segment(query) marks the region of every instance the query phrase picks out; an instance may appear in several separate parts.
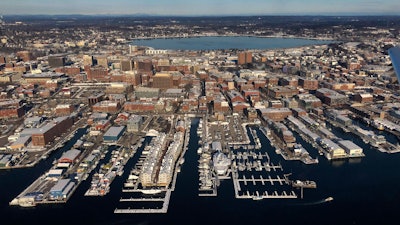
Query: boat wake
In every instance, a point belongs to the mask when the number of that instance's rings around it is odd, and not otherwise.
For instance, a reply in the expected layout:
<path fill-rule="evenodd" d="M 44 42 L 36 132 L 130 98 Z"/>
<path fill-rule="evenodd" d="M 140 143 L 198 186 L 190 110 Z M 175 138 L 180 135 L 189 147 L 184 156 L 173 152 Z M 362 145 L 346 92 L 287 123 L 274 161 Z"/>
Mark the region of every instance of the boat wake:
<path fill-rule="evenodd" d="M 328 202 L 333 201 L 333 198 L 331 197 L 330 197 L 320 200 L 312 202 L 305 203 L 293 204 L 296 205 L 307 206 L 316 205 L 323 204 Z"/>

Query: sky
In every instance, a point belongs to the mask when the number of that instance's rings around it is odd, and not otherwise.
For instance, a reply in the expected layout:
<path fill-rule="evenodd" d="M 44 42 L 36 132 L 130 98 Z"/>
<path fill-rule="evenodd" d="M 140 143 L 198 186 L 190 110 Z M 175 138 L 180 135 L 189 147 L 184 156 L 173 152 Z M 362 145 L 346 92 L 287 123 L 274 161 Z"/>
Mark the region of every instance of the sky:
<path fill-rule="evenodd" d="M 82 14 L 90 15 L 99 14 L 124 14 L 173 15 L 185 16 L 217 15 L 400 15 L 400 0 L 244 0 L 148 0 L 42 0 L 0 0 L 0 15 L 24 15 L 47 14 L 51 15 Z"/>

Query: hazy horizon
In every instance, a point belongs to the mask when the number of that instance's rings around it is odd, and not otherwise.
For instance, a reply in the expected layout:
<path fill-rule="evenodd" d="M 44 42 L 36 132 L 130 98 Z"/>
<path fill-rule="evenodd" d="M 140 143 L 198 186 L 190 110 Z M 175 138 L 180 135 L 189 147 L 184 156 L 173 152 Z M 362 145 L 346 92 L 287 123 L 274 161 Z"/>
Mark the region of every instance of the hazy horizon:
<path fill-rule="evenodd" d="M 2 4 L 0 11 L 0 15 L 117 15 L 136 15 L 161 16 L 265 16 L 272 15 L 295 16 L 304 16 L 308 15 L 313 16 L 349 16 L 353 15 L 358 16 L 366 15 L 393 16 L 400 16 L 400 2 L 393 0 L 371 0 L 367 1 L 357 0 L 336 0 L 332 5 L 332 1 L 322 0 L 310 0 L 306 1 L 298 0 L 268 0 L 270 1 L 258 0 L 236 1 L 220 0 L 216 1 L 212 0 L 195 1 L 173 0 L 165 1 L 149 0 L 145 1 L 119 0 L 112 1 L 100 0 L 93 1 L 85 0 L 53 1 L 55 0 L 13 0 Z"/>

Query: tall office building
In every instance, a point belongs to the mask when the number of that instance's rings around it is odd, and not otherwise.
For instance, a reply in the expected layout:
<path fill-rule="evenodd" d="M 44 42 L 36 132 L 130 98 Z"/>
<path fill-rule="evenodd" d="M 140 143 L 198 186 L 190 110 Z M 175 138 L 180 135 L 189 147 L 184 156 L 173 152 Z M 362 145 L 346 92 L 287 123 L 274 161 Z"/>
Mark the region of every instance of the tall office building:
<path fill-rule="evenodd" d="M 83 55 L 83 65 L 86 66 L 93 66 L 93 56 L 89 55 Z"/>
<path fill-rule="evenodd" d="M 252 53 L 250 52 L 242 52 L 238 53 L 238 65 L 243 65 L 248 63 L 252 63 Z"/>
<path fill-rule="evenodd" d="M 20 51 L 16 53 L 17 55 L 22 61 L 27 62 L 32 60 L 33 58 L 32 53 L 28 51 Z"/>
<path fill-rule="evenodd" d="M 172 88 L 173 86 L 173 77 L 171 74 L 167 73 L 156 73 L 155 77 L 154 75 L 153 78 L 153 85 L 151 85 L 155 88 L 165 89 Z"/>
<path fill-rule="evenodd" d="M 107 56 L 98 56 L 96 57 L 97 63 L 97 65 L 101 66 L 105 68 L 108 68 L 108 61 Z"/>
<path fill-rule="evenodd" d="M 121 70 L 124 71 L 132 71 L 133 69 L 133 64 L 132 60 L 128 59 L 124 59 L 120 61 L 121 66 Z"/>
<path fill-rule="evenodd" d="M 57 67 L 61 67 L 65 66 L 65 62 L 66 60 L 64 56 L 56 55 L 52 55 L 48 57 L 48 62 L 50 67 L 56 68 Z"/>

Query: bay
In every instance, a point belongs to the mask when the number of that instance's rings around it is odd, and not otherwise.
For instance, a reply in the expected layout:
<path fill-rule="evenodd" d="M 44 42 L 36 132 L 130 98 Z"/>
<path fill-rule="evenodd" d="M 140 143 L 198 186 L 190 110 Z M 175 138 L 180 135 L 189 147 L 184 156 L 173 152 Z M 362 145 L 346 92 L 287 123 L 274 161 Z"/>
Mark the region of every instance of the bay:
<path fill-rule="evenodd" d="M 179 38 L 166 38 L 144 39 L 135 40 L 130 44 L 142 46 L 148 46 L 157 49 L 180 50 L 206 50 L 229 49 L 239 49 L 243 50 L 248 49 L 267 49 L 290 48 L 313 45 L 329 44 L 334 41 L 323 40 L 292 38 L 251 37 L 245 36 L 207 36 L 205 37 Z"/>

